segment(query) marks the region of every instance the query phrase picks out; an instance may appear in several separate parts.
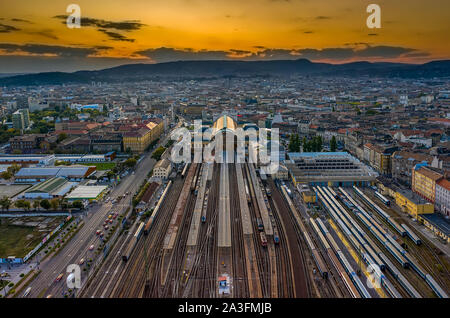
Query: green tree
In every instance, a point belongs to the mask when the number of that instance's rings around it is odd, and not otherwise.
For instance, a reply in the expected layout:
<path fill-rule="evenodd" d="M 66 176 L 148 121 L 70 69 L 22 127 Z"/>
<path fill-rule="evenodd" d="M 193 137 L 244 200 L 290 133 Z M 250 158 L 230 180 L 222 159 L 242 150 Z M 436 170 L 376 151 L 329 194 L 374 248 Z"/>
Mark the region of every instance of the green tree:
<path fill-rule="evenodd" d="M 331 152 L 335 152 L 337 148 L 337 144 L 335 136 L 332 136 L 332 138 L 330 144 L 330 148 Z"/>
<path fill-rule="evenodd" d="M 1 178 L 7 180 L 9 180 L 12 176 L 12 174 L 8 171 L 3 171 L 0 175 Z"/>
<path fill-rule="evenodd" d="M 137 162 L 138 161 L 134 158 L 130 158 L 126 160 L 125 163 L 126 166 L 130 167 L 130 168 L 135 166 Z"/>
<path fill-rule="evenodd" d="M 17 208 L 26 210 L 28 211 L 30 209 L 31 205 L 29 201 L 23 200 L 17 200 L 14 204 Z"/>
<path fill-rule="evenodd" d="M 2 208 L 2 210 L 9 210 L 10 206 L 11 206 L 12 202 L 8 197 L 4 196 L 1 200 L 0 198 L 0 205 Z"/>
<path fill-rule="evenodd" d="M 40 202 L 40 206 L 45 209 L 48 210 L 49 210 L 51 206 L 50 202 L 46 199 L 44 199 Z"/>
<path fill-rule="evenodd" d="M 157 148 L 153 153 L 151 157 L 155 159 L 156 160 L 160 160 L 162 155 L 166 149 L 167 148 L 165 148 L 161 146 Z"/>
<path fill-rule="evenodd" d="M 35 210 L 39 210 L 41 200 L 38 198 L 39 199 L 35 199 L 33 203 L 33 207 Z"/>
<path fill-rule="evenodd" d="M 82 209 L 83 207 L 83 205 L 81 201 L 79 200 L 77 200 L 72 203 L 72 207 L 78 209 Z"/>
<path fill-rule="evenodd" d="M 52 199 L 50 201 L 51 208 L 54 210 L 57 210 L 60 204 L 59 200 L 56 198 Z"/>

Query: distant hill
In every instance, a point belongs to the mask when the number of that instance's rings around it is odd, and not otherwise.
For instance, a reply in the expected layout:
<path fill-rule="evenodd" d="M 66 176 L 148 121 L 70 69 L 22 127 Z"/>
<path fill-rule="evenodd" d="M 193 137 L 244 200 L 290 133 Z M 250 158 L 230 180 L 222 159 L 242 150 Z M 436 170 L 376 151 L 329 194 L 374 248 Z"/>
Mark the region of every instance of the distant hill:
<path fill-rule="evenodd" d="M 305 59 L 296 60 L 250 61 L 182 61 L 152 64 L 131 64 L 95 71 L 79 71 L 71 73 L 57 72 L 51 72 L 21 75 L 0 78 L 0 86 L 52 85 L 57 84 L 80 83 L 88 83 L 92 81 L 113 82 L 131 82 L 161 78 L 176 78 L 181 79 L 227 77 L 265 76 L 283 76 L 298 75 L 321 76 L 362 76 L 385 77 L 417 78 L 450 77 L 450 60 L 435 61 L 419 65 L 413 64 L 359 62 L 340 64 L 315 63 Z"/>

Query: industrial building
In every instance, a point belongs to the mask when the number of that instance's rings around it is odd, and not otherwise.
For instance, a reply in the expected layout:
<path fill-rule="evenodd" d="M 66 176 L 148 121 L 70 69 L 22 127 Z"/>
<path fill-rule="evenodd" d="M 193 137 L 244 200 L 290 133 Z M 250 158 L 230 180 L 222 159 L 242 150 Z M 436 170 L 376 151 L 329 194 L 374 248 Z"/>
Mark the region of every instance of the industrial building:
<path fill-rule="evenodd" d="M 70 181 L 80 181 L 94 174 L 96 170 L 96 166 L 58 166 L 56 167 L 35 167 L 23 168 L 19 170 L 15 176 L 15 181 L 18 183 L 34 183 L 44 181 L 51 178 L 56 177 L 63 177 Z"/>
<path fill-rule="evenodd" d="M 74 189 L 71 193 L 66 196 L 67 201 L 86 200 L 98 200 L 106 189 L 107 189 L 107 186 L 84 186 L 80 185 Z"/>
<path fill-rule="evenodd" d="M 74 182 L 68 182 L 65 178 L 59 177 L 55 177 L 47 180 L 43 182 L 37 184 L 25 191 L 21 197 L 27 199 L 35 199 L 39 198 L 44 199 L 51 199 L 57 197 L 62 197 L 67 193 L 78 184 Z"/>
<path fill-rule="evenodd" d="M 303 183 L 315 186 L 319 185 L 322 186 L 367 186 L 372 184 L 376 179 L 379 174 L 348 153 L 344 152 L 331 152 L 305 153 L 288 153 L 289 160 L 286 161 L 285 164 L 289 171 L 290 177 L 295 185 Z"/>

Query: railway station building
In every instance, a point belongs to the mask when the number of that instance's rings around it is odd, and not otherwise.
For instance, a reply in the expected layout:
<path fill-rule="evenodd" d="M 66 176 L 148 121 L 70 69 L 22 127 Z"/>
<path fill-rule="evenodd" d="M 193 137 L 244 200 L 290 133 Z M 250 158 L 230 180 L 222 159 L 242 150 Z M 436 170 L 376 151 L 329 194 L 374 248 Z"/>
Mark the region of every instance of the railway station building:
<path fill-rule="evenodd" d="M 288 158 L 285 162 L 285 166 L 288 168 L 290 177 L 295 185 L 300 184 L 307 184 L 313 186 L 339 186 L 350 187 L 354 185 L 362 187 L 372 185 L 376 180 L 378 173 L 348 153 L 344 152 L 328 152 L 308 153 L 305 152 L 301 153 L 287 153 Z"/>

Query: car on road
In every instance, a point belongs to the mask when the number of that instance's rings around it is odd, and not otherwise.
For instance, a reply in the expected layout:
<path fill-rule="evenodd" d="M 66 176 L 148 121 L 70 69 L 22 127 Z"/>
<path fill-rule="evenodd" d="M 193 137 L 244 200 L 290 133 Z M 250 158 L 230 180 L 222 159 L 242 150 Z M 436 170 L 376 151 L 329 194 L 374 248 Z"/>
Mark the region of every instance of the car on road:
<path fill-rule="evenodd" d="M 89 247 L 89 251 L 92 251 L 94 249 L 94 245 L 92 245 Z"/>
<path fill-rule="evenodd" d="M 59 282 L 62 278 L 64 275 L 64 273 L 60 273 L 62 274 L 59 274 L 55 280 L 57 282 Z"/>
<path fill-rule="evenodd" d="M 83 257 L 79 262 L 78 264 L 81 265 L 83 265 L 85 261 L 85 260 Z"/>
<path fill-rule="evenodd" d="M 52 294 L 49 294 L 49 296 L 48 294 L 46 298 L 52 298 Z"/>
<path fill-rule="evenodd" d="M 96 235 L 99 235 L 101 232 L 101 230 L 97 230 L 96 233 Z"/>
<path fill-rule="evenodd" d="M 105 225 L 104 229 L 107 230 L 109 229 L 109 226 L 107 225 Z"/>
<path fill-rule="evenodd" d="M 114 216 L 111 214 L 109 216 L 108 214 L 108 219 L 110 219 Z"/>
<path fill-rule="evenodd" d="M 118 215 L 116 212 L 113 217 L 113 219 L 115 219 L 119 216 Z"/>
<path fill-rule="evenodd" d="M 113 222 L 113 220 L 111 219 L 108 221 L 111 225 Z"/>

